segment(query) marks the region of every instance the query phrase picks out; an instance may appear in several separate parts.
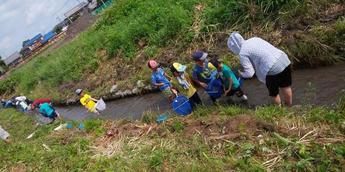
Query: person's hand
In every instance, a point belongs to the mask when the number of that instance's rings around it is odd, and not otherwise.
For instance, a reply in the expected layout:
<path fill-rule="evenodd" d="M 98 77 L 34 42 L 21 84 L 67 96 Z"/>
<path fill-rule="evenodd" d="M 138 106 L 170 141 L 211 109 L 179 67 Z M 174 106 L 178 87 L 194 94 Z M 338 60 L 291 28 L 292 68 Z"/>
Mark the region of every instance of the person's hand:
<path fill-rule="evenodd" d="M 243 73 L 241 70 L 238 70 L 238 73 L 241 78 Z"/>
<path fill-rule="evenodd" d="M 200 86 L 204 88 L 205 90 L 207 88 L 207 84 L 202 82 L 200 82 Z"/>
<path fill-rule="evenodd" d="M 178 93 L 176 89 L 172 88 L 171 89 L 171 90 L 173 93 L 174 94 L 177 96 Z"/>
<path fill-rule="evenodd" d="M 224 93 L 225 96 L 227 96 L 230 91 L 231 90 L 226 90 Z"/>

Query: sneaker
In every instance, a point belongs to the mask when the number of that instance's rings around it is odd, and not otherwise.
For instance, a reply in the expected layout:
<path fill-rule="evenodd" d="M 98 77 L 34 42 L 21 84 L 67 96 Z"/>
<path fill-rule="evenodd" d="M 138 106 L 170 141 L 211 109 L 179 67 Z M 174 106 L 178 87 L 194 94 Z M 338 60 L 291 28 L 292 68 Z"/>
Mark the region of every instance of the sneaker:
<path fill-rule="evenodd" d="M 243 101 L 247 101 L 248 99 L 246 95 L 243 95 L 239 98 Z"/>

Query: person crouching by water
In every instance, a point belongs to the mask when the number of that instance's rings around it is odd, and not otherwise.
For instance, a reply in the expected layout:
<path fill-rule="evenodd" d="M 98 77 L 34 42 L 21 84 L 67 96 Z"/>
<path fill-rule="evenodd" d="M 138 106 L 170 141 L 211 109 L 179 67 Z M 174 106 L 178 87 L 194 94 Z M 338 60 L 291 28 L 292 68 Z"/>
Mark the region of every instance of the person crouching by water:
<path fill-rule="evenodd" d="M 240 98 L 243 101 L 247 101 L 247 97 L 243 92 L 240 86 L 240 83 L 238 79 L 233 72 L 230 67 L 225 64 L 221 63 L 218 59 L 214 57 L 210 61 L 213 66 L 216 67 L 220 78 L 221 78 L 224 90 L 224 95 L 227 96 L 232 96 L 236 94 L 236 96 Z"/>
<path fill-rule="evenodd" d="M 93 98 L 88 94 L 84 93 L 85 92 L 81 89 L 77 89 L 75 92 L 80 98 L 80 103 L 91 112 L 100 115 L 99 111 L 96 108 L 96 104 L 98 100 Z"/>
<path fill-rule="evenodd" d="M 149 60 L 147 64 L 148 66 L 152 71 L 151 80 L 151 84 L 152 82 L 153 86 L 158 87 L 163 94 L 171 101 L 174 99 L 176 93 L 173 92 L 176 92 L 172 89 L 171 82 L 170 84 L 171 77 L 167 75 L 165 71 L 161 68 L 159 67 L 158 63 L 154 60 Z"/>
<path fill-rule="evenodd" d="M 199 86 L 201 86 L 209 96 L 213 103 L 217 104 L 218 99 L 222 94 L 223 90 L 221 81 L 220 80 L 217 76 L 217 69 L 208 61 L 207 57 L 209 56 L 208 53 L 201 51 L 195 51 L 192 55 L 192 59 L 193 59 L 195 63 L 192 74 L 192 78 L 194 82 L 195 83 Z"/>
<path fill-rule="evenodd" d="M 285 102 L 287 106 L 292 106 L 292 91 L 291 86 L 292 84 L 291 69 L 290 65 L 291 63 L 287 55 L 282 51 L 261 38 L 255 37 L 245 40 L 238 32 L 233 32 L 228 39 L 227 43 L 228 47 L 234 54 L 239 55 L 240 63 L 244 70 L 240 71 L 240 75 L 244 78 L 252 78 L 255 72 L 259 81 L 266 84 L 269 92 L 269 96 L 272 97 L 273 101 L 276 105 L 281 105 L 281 99 L 279 95 L 279 89 L 281 90 L 284 96 Z"/>
<path fill-rule="evenodd" d="M 56 118 L 59 118 L 61 121 L 61 117 L 59 113 L 54 109 L 50 103 L 43 103 L 38 105 L 39 107 L 39 113 L 43 116 L 50 119 L 51 121 L 50 123 L 54 122 Z"/>
<path fill-rule="evenodd" d="M 192 81 L 188 74 L 185 71 L 187 67 L 186 66 L 179 63 L 173 63 L 170 67 L 170 69 L 174 77 L 173 78 L 171 81 L 172 84 L 180 93 L 188 98 L 193 110 L 196 106 L 196 105 L 200 105 L 203 103 L 202 102 L 197 92 L 196 88 L 192 85 Z"/>

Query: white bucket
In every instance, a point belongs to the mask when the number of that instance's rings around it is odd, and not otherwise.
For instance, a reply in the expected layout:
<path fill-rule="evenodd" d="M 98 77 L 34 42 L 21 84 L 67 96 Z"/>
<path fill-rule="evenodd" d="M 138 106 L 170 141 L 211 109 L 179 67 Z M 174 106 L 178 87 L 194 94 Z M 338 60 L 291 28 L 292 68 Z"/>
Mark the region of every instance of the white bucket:
<path fill-rule="evenodd" d="M 96 110 L 99 111 L 104 111 L 106 109 L 106 105 L 102 98 L 101 99 L 97 101 L 96 106 Z"/>

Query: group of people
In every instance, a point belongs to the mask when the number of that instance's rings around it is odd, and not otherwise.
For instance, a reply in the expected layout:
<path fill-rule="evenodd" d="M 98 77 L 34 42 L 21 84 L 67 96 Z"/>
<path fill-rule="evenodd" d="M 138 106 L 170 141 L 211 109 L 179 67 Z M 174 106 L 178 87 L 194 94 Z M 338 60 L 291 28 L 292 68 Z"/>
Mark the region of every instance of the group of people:
<path fill-rule="evenodd" d="M 232 71 L 230 67 L 223 63 L 221 63 L 216 55 L 210 55 L 206 52 L 200 51 L 195 51 L 191 56 L 195 64 L 194 65 L 191 77 L 186 71 L 186 66 L 176 62 L 169 66 L 172 77 L 154 60 L 149 60 L 147 64 L 152 71 L 151 80 L 152 84 L 160 89 L 163 94 L 167 96 L 170 101 L 180 94 L 189 98 L 189 101 L 193 109 L 197 105 L 202 103 L 195 86 L 201 87 L 209 96 L 212 101 L 216 102 L 222 95 L 229 96 L 235 95 L 244 101 L 247 101 L 247 95 L 242 91 L 241 84 L 241 78 L 252 78 L 255 74 L 260 82 L 264 83 L 268 90 L 270 96 L 276 105 L 281 106 L 282 102 L 279 93 L 281 91 L 284 97 L 284 102 L 286 106 L 292 106 L 292 92 L 291 63 L 286 53 L 261 38 L 255 37 L 246 40 L 237 32 L 233 32 L 228 39 L 227 44 L 229 50 L 239 57 L 240 63 L 243 69 L 238 71 L 239 76 L 235 76 L 237 71 Z"/>
<path fill-rule="evenodd" d="M 25 96 L 15 96 L 8 100 L 6 100 L 2 99 L 1 101 L 3 108 L 11 108 L 11 107 L 19 109 L 21 112 L 25 112 L 36 111 L 41 115 L 44 117 L 51 119 L 51 123 L 52 122 L 57 118 L 61 118 L 60 114 L 58 112 L 52 105 L 52 103 L 51 99 L 47 98 L 40 98 L 36 99 L 33 101 L 29 99 Z"/>
<path fill-rule="evenodd" d="M 292 106 L 291 71 L 291 63 L 287 55 L 282 51 L 261 38 L 255 37 L 245 40 L 239 33 L 233 32 L 228 39 L 227 44 L 229 50 L 239 57 L 240 63 L 243 69 L 238 71 L 238 76 L 236 76 L 237 71 L 233 71 L 230 67 L 223 63 L 221 63 L 216 55 L 210 55 L 206 52 L 200 51 L 195 51 L 191 56 L 195 64 L 190 75 L 186 70 L 187 66 L 176 62 L 170 65 L 169 69 L 171 76 L 154 60 L 149 60 L 147 64 L 152 71 L 151 80 L 152 84 L 160 89 L 160 90 L 171 102 L 177 95 L 182 95 L 187 97 L 192 108 L 203 103 L 198 94 L 196 86 L 201 87 L 215 104 L 222 95 L 231 96 L 235 95 L 244 101 L 247 101 L 247 96 L 243 91 L 241 87 L 241 78 L 250 78 L 256 75 L 259 81 L 265 84 L 268 90 L 269 95 L 277 106 L 282 106 L 282 101 L 278 93 L 281 91 L 284 97 L 284 103 L 288 106 Z M 37 110 L 42 116 L 52 119 L 51 123 L 57 118 L 61 118 L 59 113 L 53 107 L 50 99 L 43 98 L 32 101 L 24 96 L 15 96 L 8 100 L 0 100 L 4 108 L 16 107 L 24 112 Z M 88 109 L 88 111 L 98 114 L 105 109 L 105 104 L 102 99 L 98 100 L 85 93 L 82 89 L 78 89 L 74 92 L 80 97 L 80 103 Z M 0 138 L 6 141 L 9 135 L 0 125 Z"/>

